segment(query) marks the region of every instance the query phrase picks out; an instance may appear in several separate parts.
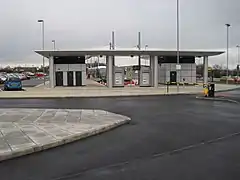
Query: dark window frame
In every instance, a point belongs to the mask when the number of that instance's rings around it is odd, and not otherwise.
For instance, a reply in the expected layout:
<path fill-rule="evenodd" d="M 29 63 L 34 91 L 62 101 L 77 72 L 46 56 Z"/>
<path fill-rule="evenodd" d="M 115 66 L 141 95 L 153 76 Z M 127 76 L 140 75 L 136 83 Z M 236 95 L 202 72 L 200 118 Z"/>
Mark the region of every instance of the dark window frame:
<path fill-rule="evenodd" d="M 161 64 L 176 64 L 177 62 L 177 56 L 159 56 L 158 59 L 158 63 Z M 195 63 L 195 57 L 193 56 L 181 56 L 179 62 L 179 63 L 184 64 L 191 64 Z"/>
<path fill-rule="evenodd" d="M 85 56 L 62 56 L 60 57 L 55 57 L 53 58 L 54 62 L 54 64 L 85 64 Z"/>

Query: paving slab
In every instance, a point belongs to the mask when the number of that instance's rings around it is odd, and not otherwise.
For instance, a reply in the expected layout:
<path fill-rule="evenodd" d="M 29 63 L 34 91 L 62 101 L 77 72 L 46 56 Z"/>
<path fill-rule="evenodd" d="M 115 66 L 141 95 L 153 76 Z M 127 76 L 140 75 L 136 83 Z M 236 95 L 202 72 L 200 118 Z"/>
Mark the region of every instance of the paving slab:
<path fill-rule="evenodd" d="M 0 109 L 0 161 L 36 152 L 51 148 L 84 138 L 104 132 L 121 125 L 129 122 L 130 118 L 125 116 L 101 110 L 85 109 L 20 109 Z"/>

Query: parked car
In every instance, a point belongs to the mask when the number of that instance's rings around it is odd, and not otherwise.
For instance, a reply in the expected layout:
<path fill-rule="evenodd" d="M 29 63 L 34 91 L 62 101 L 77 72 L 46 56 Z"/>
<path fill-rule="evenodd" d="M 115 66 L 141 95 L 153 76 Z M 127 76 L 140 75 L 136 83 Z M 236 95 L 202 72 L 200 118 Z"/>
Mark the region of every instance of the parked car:
<path fill-rule="evenodd" d="M 20 78 L 14 77 L 10 77 L 5 81 L 4 86 L 4 90 L 22 90 L 22 83 Z"/>
<path fill-rule="evenodd" d="M 26 79 L 29 80 L 32 78 L 28 75 L 26 75 Z"/>
<path fill-rule="evenodd" d="M 19 78 L 18 75 L 17 75 L 13 73 L 11 73 L 7 74 L 7 77 L 10 78 Z"/>
<path fill-rule="evenodd" d="M 22 79 L 19 73 L 14 73 L 13 76 L 22 80 Z"/>
<path fill-rule="evenodd" d="M 30 77 L 36 76 L 35 75 L 35 74 L 31 72 L 24 72 L 26 73 L 24 74 Z"/>
<path fill-rule="evenodd" d="M 8 78 L 4 75 L 0 75 L 0 84 L 3 84 L 7 79 Z"/>
<path fill-rule="evenodd" d="M 27 80 L 31 79 L 32 76 L 33 78 L 34 74 L 32 73 L 24 72 L 26 73 L 23 73 L 26 77 Z"/>
<path fill-rule="evenodd" d="M 41 72 L 38 72 L 34 75 L 39 78 L 42 78 L 47 75 Z"/>
<path fill-rule="evenodd" d="M 124 81 L 124 85 L 127 86 L 135 86 L 136 84 L 137 83 L 133 81 L 135 80 L 127 79 L 125 79 Z"/>
<path fill-rule="evenodd" d="M 26 75 L 22 73 L 17 75 L 19 76 L 18 77 L 22 80 L 27 80 L 28 79 Z"/>

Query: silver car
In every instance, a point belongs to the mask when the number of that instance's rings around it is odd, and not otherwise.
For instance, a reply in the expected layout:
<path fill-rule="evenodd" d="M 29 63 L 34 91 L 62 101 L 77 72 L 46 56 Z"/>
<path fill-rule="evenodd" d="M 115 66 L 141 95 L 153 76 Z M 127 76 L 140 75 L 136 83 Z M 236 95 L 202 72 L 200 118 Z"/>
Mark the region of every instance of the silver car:
<path fill-rule="evenodd" d="M 8 78 L 4 75 L 0 75 L 0 82 L 1 84 L 5 82 L 7 79 Z"/>

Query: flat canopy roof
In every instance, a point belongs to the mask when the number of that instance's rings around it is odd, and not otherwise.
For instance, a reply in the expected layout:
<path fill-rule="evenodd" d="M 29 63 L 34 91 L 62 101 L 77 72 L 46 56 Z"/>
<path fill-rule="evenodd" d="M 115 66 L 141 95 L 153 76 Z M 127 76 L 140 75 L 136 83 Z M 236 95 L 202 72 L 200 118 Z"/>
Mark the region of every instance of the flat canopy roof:
<path fill-rule="evenodd" d="M 100 56 L 98 55 L 107 56 L 143 56 L 147 55 L 158 56 L 176 56 L 178 51 L 174 50 L 158 50 L 154 49 L 154 50 L 149 49 L 145 50 L 128 50 L 130 49 L 124 50 L 95 50 L 89 49 L 91 50 L 36 50 L 35 52 L 47 58 L 51 57 L 52 56 L 59 56 L 57 57 L 64 56 L 88 56 L 86 55 L 93 56 Z M 219 51 L 199 50 L 181 50 L 180 52 L 180 56 L 193 56 L 197 57 L 210 56 L 214 56 L 219 55 L 224 53 L 224 51 Z"/>

